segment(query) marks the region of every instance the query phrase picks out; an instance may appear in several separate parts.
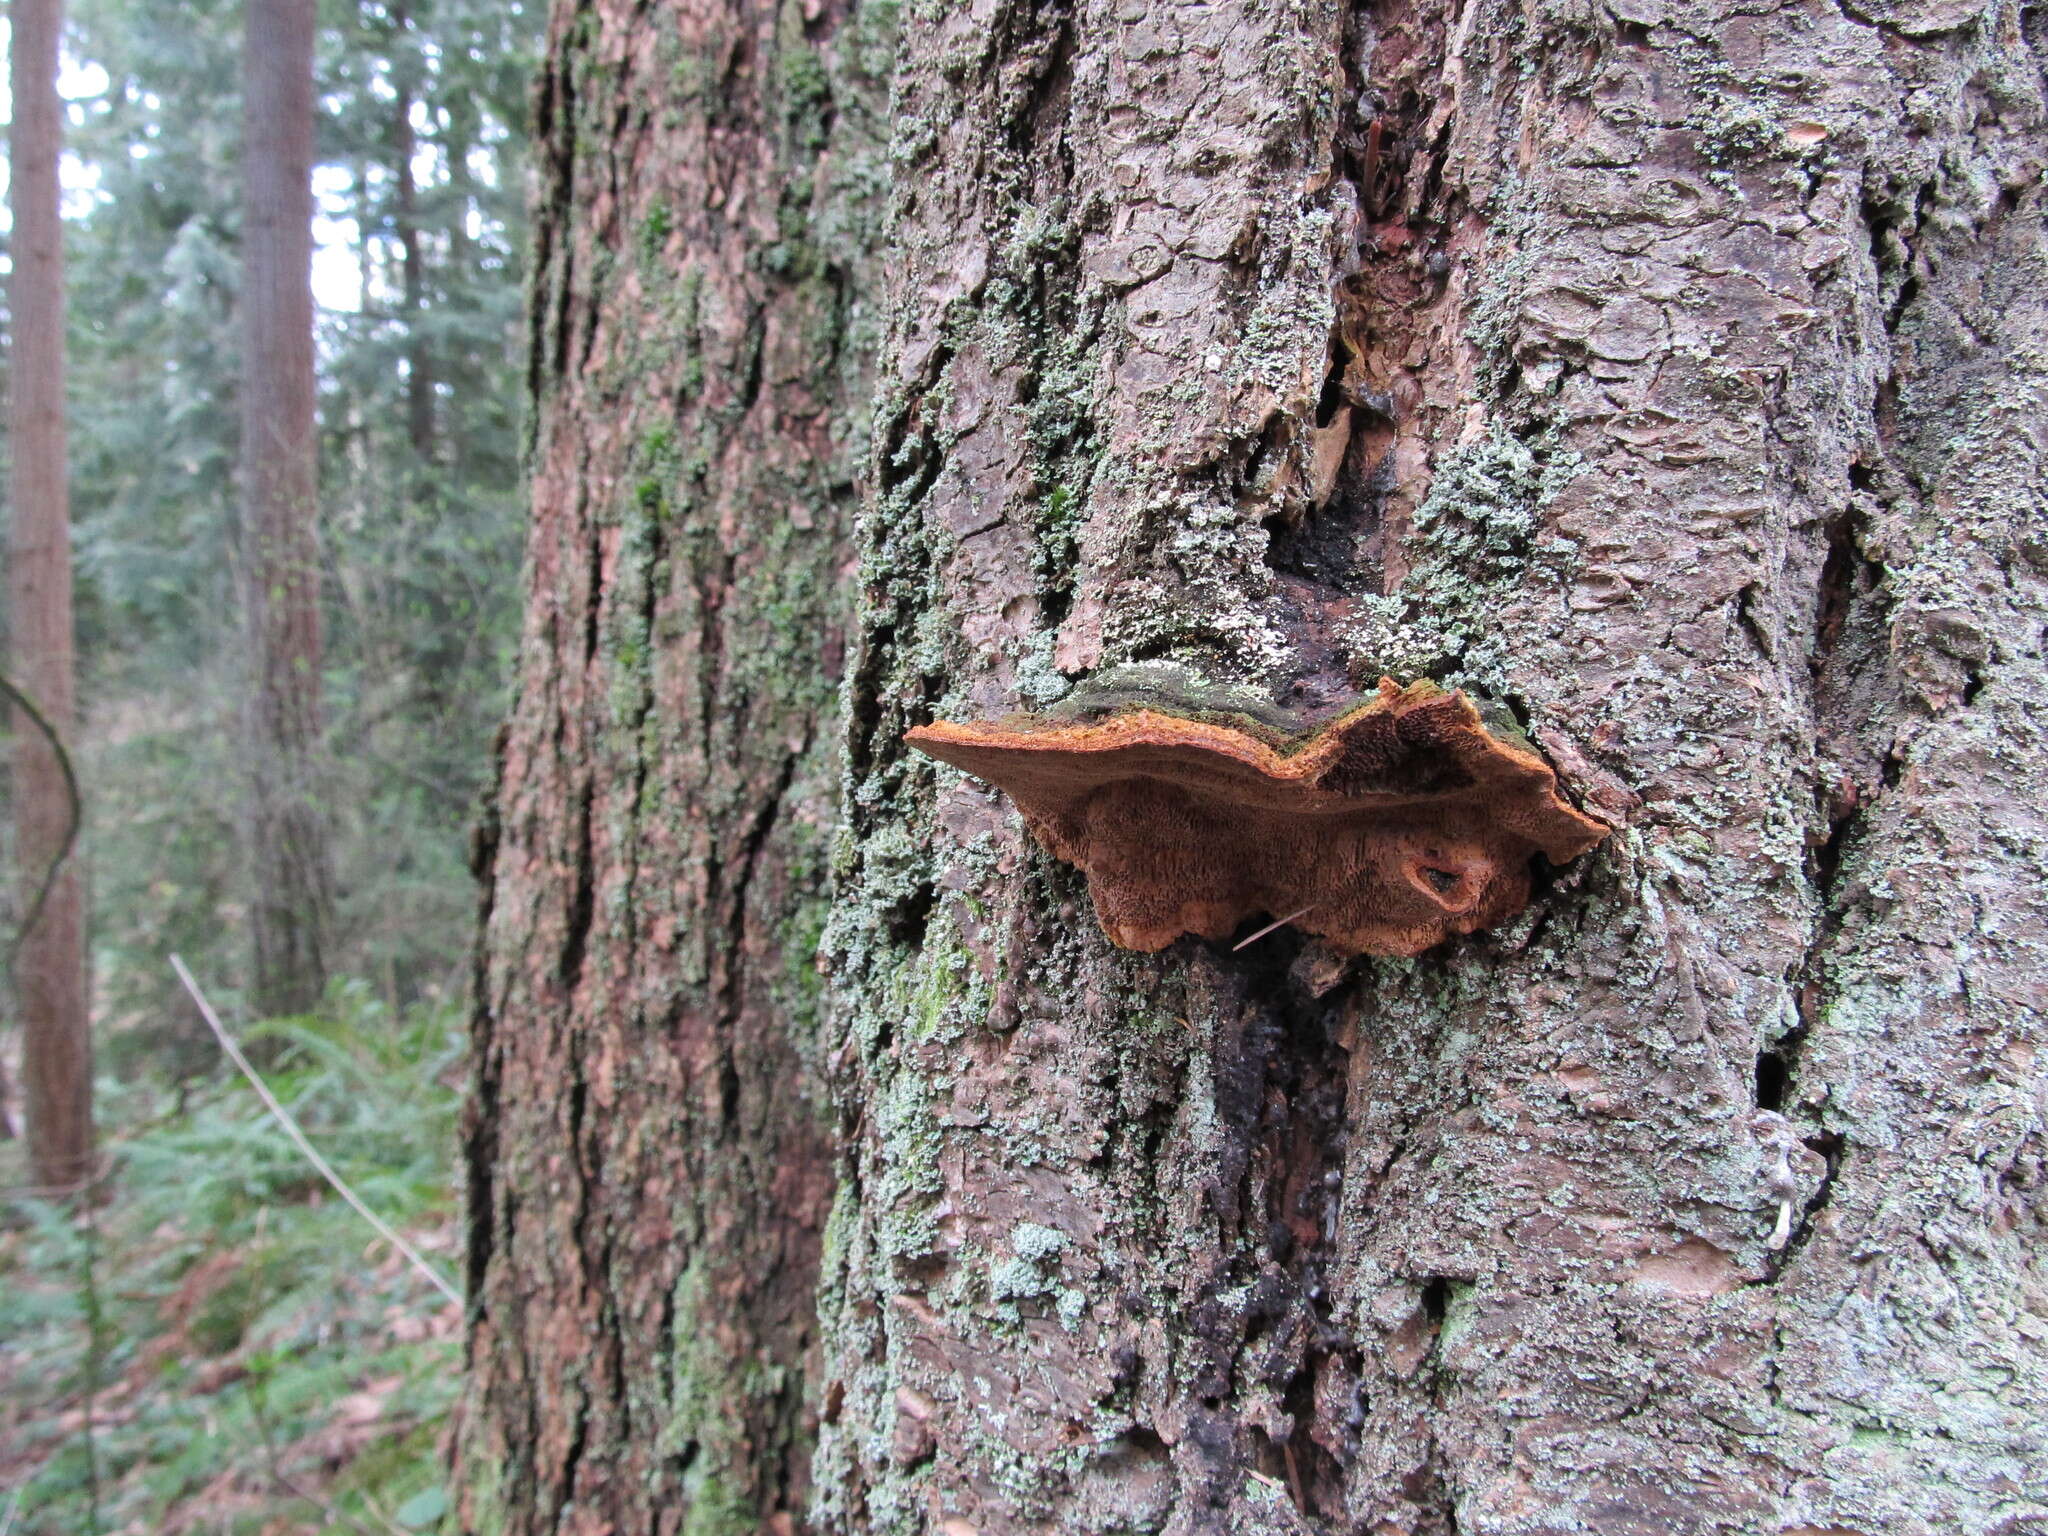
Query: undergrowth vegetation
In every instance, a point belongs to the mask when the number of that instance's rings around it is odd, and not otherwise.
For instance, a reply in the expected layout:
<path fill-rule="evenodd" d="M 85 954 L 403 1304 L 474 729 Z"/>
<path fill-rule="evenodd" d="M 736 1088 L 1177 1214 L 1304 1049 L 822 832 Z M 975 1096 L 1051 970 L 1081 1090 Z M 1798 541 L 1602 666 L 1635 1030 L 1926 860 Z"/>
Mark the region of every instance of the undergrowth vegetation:
<path fill-rule="evenodd" d="M 0 1231 L 0 1528 L 13 1536 L 253 1536 L 434 1530 L 446 1506 L 439 1445 L 459 1380 L 460 1312 L 332 1192 L 239 1077 L 214 1077 L 176 1087 L 153 1081 L 98 1084 L 107 1159 L 96 1205 L 80 1212 L 11 1194 Z M 252 1026 L 242 1036 L 288 1111 L 359 1196 L 453 1279 L 458 1260 L 455 1122 L 461 1094 L 462 1018 L 457 1004 L 423 1002 L 395 1014 L 367 985 L 336 984 L 321 1015 Z M 19 1143 L 0 1143 L 0 1185 L 19 1192 L 25 1177 Z"/>

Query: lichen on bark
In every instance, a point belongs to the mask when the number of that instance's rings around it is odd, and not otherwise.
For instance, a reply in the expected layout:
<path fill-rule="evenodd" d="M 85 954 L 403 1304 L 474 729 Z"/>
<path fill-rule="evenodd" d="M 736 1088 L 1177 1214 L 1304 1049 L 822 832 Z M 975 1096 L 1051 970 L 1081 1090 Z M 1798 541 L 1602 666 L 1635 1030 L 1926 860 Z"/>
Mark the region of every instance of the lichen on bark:
<path fill-rule="evenodd" d="M 2044 946 L 2043 389 L 2043 23 L 2005 0 L 1689 0 L 909 5 L 883 122 L 880 8 L 564 4 L 542 100 L 548 190 L 535 291 L 538 491 L 523 685 L 506 749 L 481 977 L 474 1166 L 470 1529 L 811 1527 L 826 1532 L 1853 1533 L 2022 1532 L 2041 1522 Z M 1291 935 L 1126 955 L 1095 932 L 1082 879 L 1038 850 L 1002 798 L 905 750 L 906 729 L 1169 688 L 1249 718 L 1316 718 L 1387 671 L 1471 690 L 1618 830 L 1501 927 L 1408 960 L 1342 960 Z M 847 627 L 836 727 L 825 686 L 837 614 Z M 805 1107 L 808 1072 L 830 1084 L 829 1124 Z"/>

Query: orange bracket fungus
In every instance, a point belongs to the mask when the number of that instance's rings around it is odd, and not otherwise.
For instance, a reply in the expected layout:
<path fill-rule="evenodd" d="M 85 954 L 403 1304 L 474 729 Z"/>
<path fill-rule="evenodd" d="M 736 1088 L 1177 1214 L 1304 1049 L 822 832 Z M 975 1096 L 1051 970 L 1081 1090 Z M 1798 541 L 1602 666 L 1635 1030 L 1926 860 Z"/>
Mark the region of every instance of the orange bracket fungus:
<path fill-rule="evenodd" d="M 908 732 L 906 742 L 1007 792 L 1046 849 L 1086 872 L 1103 931 L 1121 948 L 1156 951 L 1185 933 L 1221 940 L 1254 915 L 1277 917 L 1352 953 L 1413 957 L 1450 936 L 1495 925 L 1527 905 L 1534 853 L 1560 863 L 1592 849 L 1608 831 L 1561 798 L 1553 771 L 1533 750 L 1493 736 L 1464 694 L 1382 679 L 1376 696 L 1303 739 L 1281 745 L 1232 726 L 1141 707 L 1093 723 L 1025 716 L 986 726 L 940 722 Z"/>

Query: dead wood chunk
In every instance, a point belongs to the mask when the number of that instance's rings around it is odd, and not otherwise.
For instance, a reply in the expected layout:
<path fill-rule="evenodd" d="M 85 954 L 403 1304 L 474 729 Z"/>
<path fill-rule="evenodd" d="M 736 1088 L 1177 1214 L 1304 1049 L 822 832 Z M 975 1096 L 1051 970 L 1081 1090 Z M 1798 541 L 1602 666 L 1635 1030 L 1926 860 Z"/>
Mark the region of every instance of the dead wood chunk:
<path fill-rule="evenodd" d="M 1158 951 L 1185 933 L 1219 941 L 1258 914 L 1283 919 L 1346 952 L 1411 957 L 1450 937 L 1495 925 L 1527 905 L 1534 854 L 1560 864 L 1590 850 L 1609 830 L 1562 799 L 1551 767 L 1532 749 L 1491 735 L 1464 694 L 1382 679 L 1376 696 L 1303 739 L 1277 743 L 1228 725 L 1139 708 L 1090 724 L 1023 716 L 981 726 L 941 722 L 907 732 L 908 743 L 1007 792 L 1045 848 L 1087 873 L 1101 927 L 1114 943 L 1129 950 Z"/>

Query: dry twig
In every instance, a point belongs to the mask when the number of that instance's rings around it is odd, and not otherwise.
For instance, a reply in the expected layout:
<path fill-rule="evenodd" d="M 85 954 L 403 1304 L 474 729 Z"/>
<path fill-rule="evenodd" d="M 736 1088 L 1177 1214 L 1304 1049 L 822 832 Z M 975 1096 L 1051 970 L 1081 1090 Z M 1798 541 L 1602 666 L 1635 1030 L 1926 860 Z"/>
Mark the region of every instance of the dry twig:
<path fill-rule="evenodd" d="M 359 1215 L 401 1254 L 451 1302 L 461 1306 L 461 1295 L 415 1248 L 368 1207 L 312 1145 L 296 1122 L 254 1069 L 218 1017 L 179 956 L 172 955 L 169 962 L 225 1052 L 251 1084 L 268 1109 L 309 1162 Z"/>

